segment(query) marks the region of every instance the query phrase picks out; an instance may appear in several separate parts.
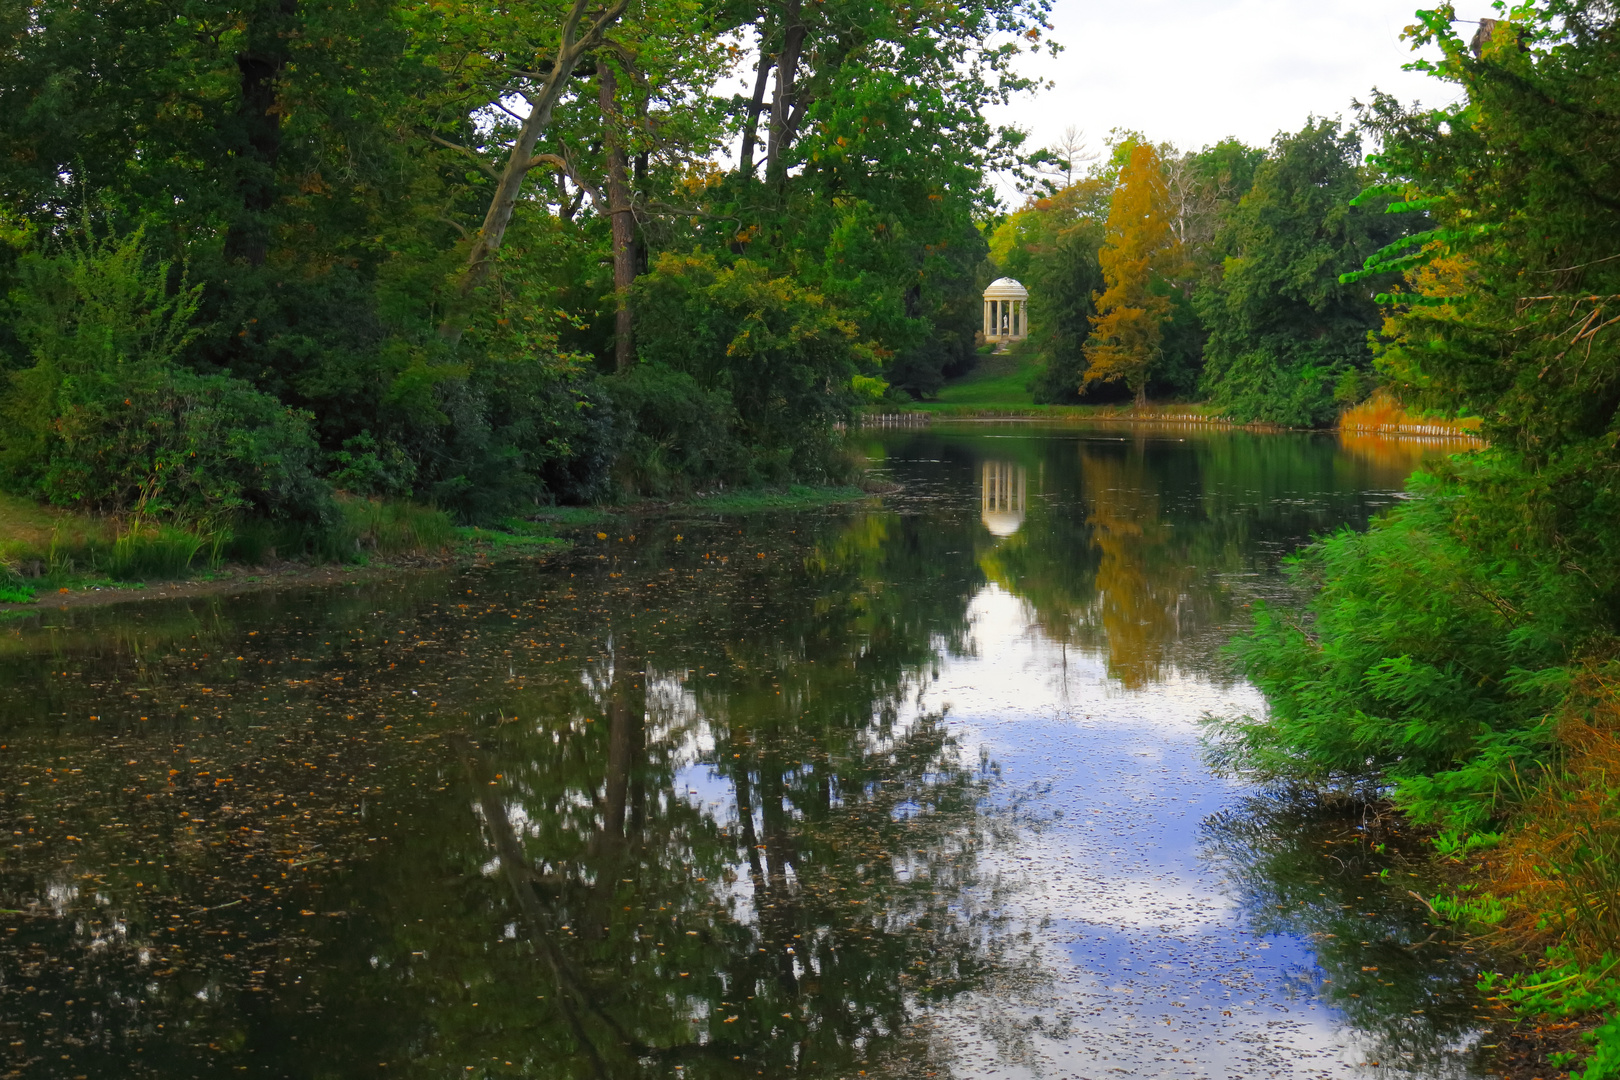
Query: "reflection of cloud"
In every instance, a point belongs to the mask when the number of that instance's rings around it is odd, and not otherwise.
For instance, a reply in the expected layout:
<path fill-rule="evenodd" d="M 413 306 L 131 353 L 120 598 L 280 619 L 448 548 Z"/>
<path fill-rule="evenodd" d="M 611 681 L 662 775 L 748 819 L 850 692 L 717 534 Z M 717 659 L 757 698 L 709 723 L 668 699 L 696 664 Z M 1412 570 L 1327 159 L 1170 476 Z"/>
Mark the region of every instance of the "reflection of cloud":
<path fill-rule="evenodd" d="M 1010 462 L 986 460 L 981 465 L 981 519 L 989 531 L 1000 539 L 1011 536 L 1024 524 L 1026 509 L 1026 486 L 1027 474 L 1024 467 Z"/>

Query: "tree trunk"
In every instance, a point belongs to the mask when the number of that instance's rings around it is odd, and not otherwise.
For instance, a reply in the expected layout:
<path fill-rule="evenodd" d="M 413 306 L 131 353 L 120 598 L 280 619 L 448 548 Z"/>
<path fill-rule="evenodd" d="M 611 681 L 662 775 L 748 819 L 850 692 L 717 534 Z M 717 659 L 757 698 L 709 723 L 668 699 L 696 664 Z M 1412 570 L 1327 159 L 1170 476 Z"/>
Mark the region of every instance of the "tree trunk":
<path fill-rule="evenodd" d="M 550 71 L 537 94 L 528 98 L 532 110 L 522 125 L 502 171 L 482 225 L 472 245 L 457 291 L 457 301 L 464 301 L 487 279 L 493 259 L 501 246 L 527 173 L 534 165 L 534 151 L 541 133 L 548 127 L 556 105 L 582 56 L 600 44 L 607 29 L 616 23 L 628 5 L 628 0 L 614 0 L 591 24 L 584 36 L 575 38 L 590 0 L 575 0 L 561 28 L 559 43 Z M 457 310 L 440 325 L 440 336 L 453 343 L 459 341 L 463 327 L 463 311 Z"/>
<path fill-rule="evenodd" d="M 643 150 L 636 155 L 633 173 L 633 185 L 632 200 L 642 200 L 643 206 L 647 197 L 648 183 L 649 153 Z M 641 231 L 637 228 L 635 240 L 634 274 L 638 276 L 649 273 L 650 263 L 648 246 Z M 646 101 L 644 97 L 640 101 L 639 119 L 643 130 L 645 130 L 646 113 Z"/>
<path fill-rule="evenodd" d="M 777 182 L 783 170 L 782 157 L 791 138 L 789 119 L 794 100 L 796 74 L 799 58 L 808 29 L 802 18 L 801 0 L 789 0 L 784 24 L 785 28 L 783 48 L 777 63 L 777 79 L 772 105 L 766 164 L 767 182 Z"/>
<path fill-rule="evenodd" d="M 616 101 L 616 79 L 607 62 L 598 63 L 599 102 L 603 118 L 606 171 L 606 192 L 611 223 L 615 297 L 615 369 L 621 373 L 629 369 L 633 359 L 633 315 L 630 303 L 630 292 L 635 276 L 635 228 L 621 118 Z"/>
<path fill-rule="evenodd" d="M 771 28 L 768 21 L 761 28 L 759 40 L 760 53 L 755 85 L 745 118 L 742 143 L 739 152 L 739 173 L 746 182 L 753 178 L 758 121 L 762 111 L 765 93 L 770 73 L 774 66 L 774 58 L 769 51 Z"/>
<path fill-rule="evenodd" d="M 276 202 L 276 172 L 280 147 L 280 112 L 277 106 L 277 81 L 286 67 L 286 24 L 297 12 L 295 0 L 282 0 L 262 23 L 257 21 L 247 26 L 247 48 L 236 56 L 241 94 L 236 113 L 237 129 L 242 144 L 237 147 L 235 170 L 241 209 L 229 225 L 224 247 L 226 258 L 260 267 L 267 259 L 271 236 L 269 214 Z"/>

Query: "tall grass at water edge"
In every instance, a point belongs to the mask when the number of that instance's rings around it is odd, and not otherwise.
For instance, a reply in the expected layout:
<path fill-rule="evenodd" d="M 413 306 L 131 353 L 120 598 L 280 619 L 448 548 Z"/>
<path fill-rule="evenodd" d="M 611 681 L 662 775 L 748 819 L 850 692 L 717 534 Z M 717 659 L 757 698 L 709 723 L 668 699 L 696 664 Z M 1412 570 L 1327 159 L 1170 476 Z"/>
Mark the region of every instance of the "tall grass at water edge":
<path fill-rule="evenodd" d="M 1340 414 L 1338 426 L 1341 433 L 1416 435 L 1457 439 L 1477 439 L 1481 421 L 1478 417 L 1447 417 L 1423 414 L 1410 411 L 1388 391 L 1380 389 L 1365 400 Z"/>
<path fill-rule="evenodd" d="M 456 531 L 447 513 L 401 499 L 341 499 L 339 521 L 329 526 L 250 519 L 212 527 L 184 526 L 167 523 L 60 518 L 46 535 L 7 536 L 0 530 L 0 603 L 29 603 L 40 589 L 113 582 L 174 580 L 202 571 L 218 570 L 226 561 L 255 566 L 286 559 L 338 562 L 362 560 L 371 554 L 390 556 L 437 553 L 456 541 Z"/>
<path fill-rule="evenodd" d="M 342 502 L 343 519 L 342 538 L 357 552 L 370 551 L 385 555 L 432 553 L 448 547 L 455 538 L 455 527 L 447 513 L 402 499 L 349 499 Z"/>

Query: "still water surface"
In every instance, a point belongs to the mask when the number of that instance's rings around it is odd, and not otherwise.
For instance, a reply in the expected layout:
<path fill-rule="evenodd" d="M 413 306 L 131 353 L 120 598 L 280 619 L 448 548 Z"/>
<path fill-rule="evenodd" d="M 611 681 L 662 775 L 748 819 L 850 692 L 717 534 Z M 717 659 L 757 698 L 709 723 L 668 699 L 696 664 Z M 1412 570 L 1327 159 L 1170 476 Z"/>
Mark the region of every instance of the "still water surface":
<path fill-rule="evenodd" d="M 903 489 L 867 507 L 782 516 L 624 521 L 540 565 L 424 575 L 349 587 L 50 614 L 0 629 L 0 1023 L 2 1075 L 29 1077 L 1294 1077 L 1474 1075 L 1482 1033 L 1474 956 L 1427 922 L 1402 837 L 1360 810 L 1312 806 L 1211 776 L 1198 753 L 1199 716 L 1260 708 L 1255 692 L 1225 675 L 1220 646 L 1254 600 L 1285 595 L 1276 563 L 1302 540 L 1390 506 L 1421 449 L 1310 436 L 1002 425 L 892 433 L 866 450 Z"/>

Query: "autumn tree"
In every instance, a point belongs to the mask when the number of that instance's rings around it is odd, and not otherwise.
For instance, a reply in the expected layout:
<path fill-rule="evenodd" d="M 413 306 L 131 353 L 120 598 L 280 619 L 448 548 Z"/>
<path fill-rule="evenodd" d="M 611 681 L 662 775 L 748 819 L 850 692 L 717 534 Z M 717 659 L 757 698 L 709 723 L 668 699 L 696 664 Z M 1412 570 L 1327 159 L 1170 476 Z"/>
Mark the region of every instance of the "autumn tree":
<path fill-rule="evenodd" d="M 1148 378 L 1160 352 L 1162 326 L 1172 307 L 1161 282 L 1179 258 L 1180 247 L 1171 228 L 1170 195 L 1159 155 L 1150 144 L 1138 143 L 1131 147 L 1110 204 L 1104 242 L 1098 258 L 1106 288 L 1096 300 L 1097 314 L 1091 319 L 1092 334 L 1084 352 L 1088 363 L 1081 385 L 1120 380 L 1134 393 L 1137 405 L 1145 404 Z"/>

